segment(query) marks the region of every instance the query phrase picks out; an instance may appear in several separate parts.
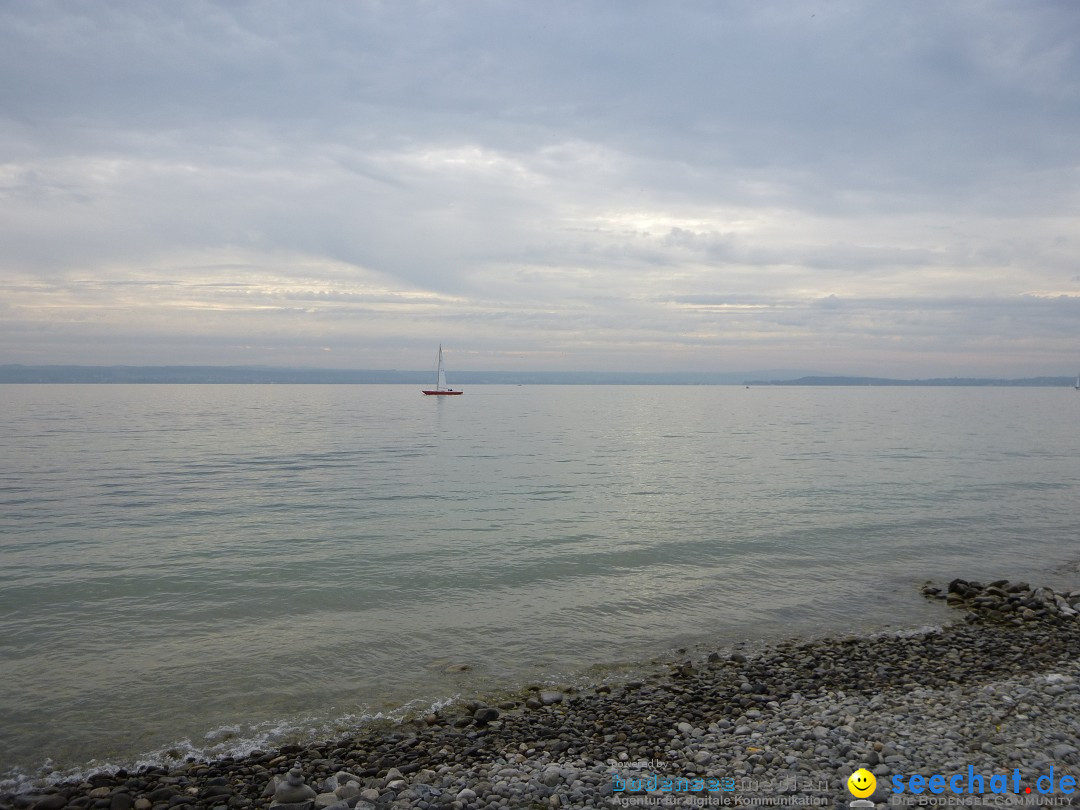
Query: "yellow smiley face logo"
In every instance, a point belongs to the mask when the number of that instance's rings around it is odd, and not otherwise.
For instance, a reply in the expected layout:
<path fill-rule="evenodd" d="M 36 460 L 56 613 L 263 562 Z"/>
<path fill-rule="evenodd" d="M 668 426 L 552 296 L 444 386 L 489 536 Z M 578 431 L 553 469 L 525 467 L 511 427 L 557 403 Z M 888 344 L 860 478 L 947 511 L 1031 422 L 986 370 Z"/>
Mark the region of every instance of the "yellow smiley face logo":
<path fill-rule="evenodd" d="M 864 768 L 863 767 L 851 774 L 847 782 L 849 792 L 857 798 L 865 798 L 871 795 L 876 789 L 876 778 L 871 772 Z"/>

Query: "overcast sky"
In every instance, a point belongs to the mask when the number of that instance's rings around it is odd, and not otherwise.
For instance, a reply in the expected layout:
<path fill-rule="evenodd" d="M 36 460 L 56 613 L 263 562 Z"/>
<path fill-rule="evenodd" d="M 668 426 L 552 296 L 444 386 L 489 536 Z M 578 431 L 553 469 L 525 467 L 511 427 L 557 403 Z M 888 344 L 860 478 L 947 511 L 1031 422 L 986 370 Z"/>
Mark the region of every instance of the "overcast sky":
<path fill-rule="evenodd" d="M 428 368 L 440 340 L 452 369 L 733 371 L 782 368 L 891 376 L 1075 374 L 1080 366 L 1080 2 L 615 1 L 151 2 L 0 0 L 0 363 L 257 364 L 335 368 Z"/>

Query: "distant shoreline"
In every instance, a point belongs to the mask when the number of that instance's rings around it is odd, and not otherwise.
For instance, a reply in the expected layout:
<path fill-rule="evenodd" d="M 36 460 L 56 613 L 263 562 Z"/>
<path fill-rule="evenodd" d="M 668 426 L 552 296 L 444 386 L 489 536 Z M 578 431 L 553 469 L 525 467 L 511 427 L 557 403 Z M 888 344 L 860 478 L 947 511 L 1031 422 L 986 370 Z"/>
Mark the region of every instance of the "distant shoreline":
<path fill-rule="evenodd" d="M 258 366 L 134 366 L 30 365 L 0 365 L 0 384 L 390 384 L 417 385 L 431 382 L 431 372 L 388 369 L 360 370 L 338 369 L 299 369 Z M 948 378 L 904 379 L 814 375 L 803 372 L 578 372 L 454 371 L 454 385 L 641 385 L 811 386 L 976 387 L 1074 387 L 1075 377 L 1069 376 L 1015 378 Z"/>

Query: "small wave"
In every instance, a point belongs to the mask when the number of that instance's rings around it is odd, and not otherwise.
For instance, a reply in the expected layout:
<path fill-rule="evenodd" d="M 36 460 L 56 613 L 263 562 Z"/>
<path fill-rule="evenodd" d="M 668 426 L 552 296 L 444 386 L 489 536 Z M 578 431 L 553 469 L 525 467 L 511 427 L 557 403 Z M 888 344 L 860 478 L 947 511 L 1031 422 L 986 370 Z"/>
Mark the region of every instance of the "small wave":
<path fill-rule="evenodd" d="M 918 627 L 910 628 L 892 629 L 879 631 L 871 634 L 868 638 L 908 638 L 931 633 L 939 633 L 943 631 L 943 626 L 939 625 L 923 625 Z"/>
<path fill-rule="evenodd" d="M 431 701 L 414 700 L 388 712 L 342 714 L 329 720 L 311 715 L 249 725 L 225 725 L 208 730 L 198 743 L 186 737 L 131 759 L 92 760 L 77 767 L 61 768 L 49 757 L 32 773 L 16 768 L 0 774 L 0 793 L 24 794 L 54 784 L 85 781 L 92 774 L 123 769 L 132 772 L 151 767 L 173 768 L 186 762 L 248 757 L 256 751 L 269 751 L 291 743 L 306 744 L 328 735 L 338 736 L 362 732 L 366 726 L 381 722 L 400 722 L 413 715 L 439 712 L 460 699 L 460 694 Z"/>

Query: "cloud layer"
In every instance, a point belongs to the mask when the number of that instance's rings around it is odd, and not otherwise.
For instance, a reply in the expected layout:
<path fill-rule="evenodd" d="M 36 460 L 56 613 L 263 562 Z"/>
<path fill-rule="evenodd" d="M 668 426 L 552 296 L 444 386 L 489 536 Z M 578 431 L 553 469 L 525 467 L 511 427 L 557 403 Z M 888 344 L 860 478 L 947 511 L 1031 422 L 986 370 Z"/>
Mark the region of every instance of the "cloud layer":
<path fill-rule="evenodd" d="M 453 350 L 458 369 L 720 370 L 780 367 L 895 376 L 1069 374 L 1080 361 L 1080 5 L 1058 3 L 872 4 L 851 2 L 647 3 L 405 2 L 234 3 L 8 2 L 0 14 L 0 362 L 208 363 L 424 368 L 439 340 Z"/>

